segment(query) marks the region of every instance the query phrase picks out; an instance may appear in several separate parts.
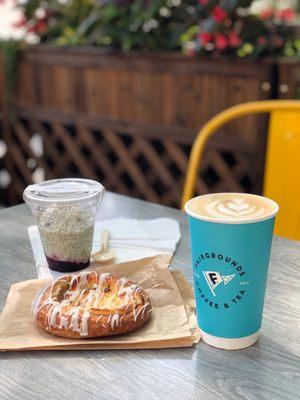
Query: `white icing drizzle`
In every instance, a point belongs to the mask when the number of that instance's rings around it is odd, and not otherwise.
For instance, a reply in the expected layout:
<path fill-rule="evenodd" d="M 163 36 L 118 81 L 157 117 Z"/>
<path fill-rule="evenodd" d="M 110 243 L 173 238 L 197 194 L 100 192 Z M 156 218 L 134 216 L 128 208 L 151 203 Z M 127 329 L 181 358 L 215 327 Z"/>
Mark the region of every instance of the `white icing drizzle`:
<path fill-rule="evenodd" d="M 79 318 L 80 308 L 78 307 L 74 307 L 71 311 L 71 320 L 69 326 L 69 328 L 75 332 L 80 333 L 81 331 L 79 324 Z"/>
<path fill-rule="evenodd" d="M 49 326 L 53 326 L 53 327 L 57 326 L 56 321 L 57 316 L 62 314 L 61 313 L 62 308 L 60 303 L 58 301 L 56 304 L 55 303 L 51 309 L 51 313 L 49 313 Z"/>
<path fill-rule="evenodd" d="M 44 287 L 38 291 L 36 296 L 32 303 L 32 307 L 31 309 L 33 317 L 36 318 L 41 308 L 44 304 L 43 302 L 41 306 L 40 304 L 41 298 L 42 298 L 44 293 L 47 288 Z"/>
<path fill-rule="evenodd" d="M 142 320 L 144 318 L 145 310 L 146 310 L 146 306 L 150 306 L 150 303 L 149 302 L 145 304 L 144 307 L 143 311 L 142 312 Z M 151 312 L 151 309 L 150 310 Z"/>
<path fill-rule="evenodd" d="M 129 279 L 125 277 L 123 277 L 119 279 L 119 285 L 122 286 L 129 283 Z"/>
<path fill-rule="evenodd" d="M 134 320 L 136 323 L 136 319 L 137 321 L 139 315 L 141 314 L 143 319 L 145 311 L 148 305 L 149 307 L 150 303 L 148 302 L 146 302 L 138 311 L 136 314 L 134 310 Z"/>
<path fill-rule="evenodd" d="M 81 336 L 88 336 L 88 322 L 90 315 L 89 311 L 85 310 L 83 313 L 80 328 L 80 332 Z"/>
<path fill-rule="evenodd" d="M 58 327 L 61 329 L 68 328 L 69 323 L 68 322 L 68 317 L 61 315 L 60 323 Z"/>
<path fill-rule="evenodd" d="M 103 274 L 99 275 L 99 283 L 101 283 L 103 285 L 105 282 L 107 278 L 111 277 L 111 274 L 109 273 L 101 273 Z"/>
<path fill-rule="evenodd" d="M 133 306 L 133 311 L 134 319 L 135 323 L 137 319 L 136 312 L 136 308 L 134 304 Z"/>
<path fill-rule="evenodd" d="M 117 313 L 115 314 L 110 315 L 111 319 L 110 324 L 111 322 L 111 329 L 113 330 L 120 325 L 120 315 Z"/>
<path fill-rule="evenodd" d="M 132 300 L 133 296 L 133 295 L 137 290 L 137 285 L 133 284 L 129 286 L 125 287 L 124 288 L 124 284 L 121 284 L 121 286 L 119 290 L 119 295 L 122 296 L 124 295 L 124 300 L 126 303 Z"/>
<path fill-rule="evenodd" d="M 68 276 L 59 278 L 54 282 L 49 292 L 49 296 L 41 302 L 41 300 L 47 288 L 44 288 L 39 291 L 32 305 L 32 315 L 36 318 L 41 310 L 45 307 L 47 307 L 48 328 L 70 329 L 78 333 L 82 336 L 89 336 L 88 328 L 91 308 L 97 308 L 102 298 L 106 293 L 104 289 L 109 286 L 109 279 L 113 276 L 109 273 L 103 273 L 99 275 L 94 271 L 90 272 L 84 272 L 79 275 L 75 275 L 70 278 Z M 143 304 L 137 312 L 138 306 L 135 299 L 134 294 L 143 290 L 135 284 L 131 284 L 127 278 L 120 278 L 112 293 L 112 298 L 115 296 L 122 298 L 122 306 L 125 311 L 132 307 L 135 322 L 141 313 L 143 319 L 145 311 L 150 304 L 149 302 Z M 107 321 L 113 331 L 120 326 L 125 316 L 116 312 L 110 314 Z M 57 301 L 57 284 L 61 284 L 62 289 L 66 285 L 61 301 Z M 96 324 L 100 323 L 105 314 L 101 314 L 96 320 Z M 107 328 L 107 325 L 102 322 L 102 327 Z M 65 307 L 70 308 L 66 310 L 66 314 L 63 313 Z"/>

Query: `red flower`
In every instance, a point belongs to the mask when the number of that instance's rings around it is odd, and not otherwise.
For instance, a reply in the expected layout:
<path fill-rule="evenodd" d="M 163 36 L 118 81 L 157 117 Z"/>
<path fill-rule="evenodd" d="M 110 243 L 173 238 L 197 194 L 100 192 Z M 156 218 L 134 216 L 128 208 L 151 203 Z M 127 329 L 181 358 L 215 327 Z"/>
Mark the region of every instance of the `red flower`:
<path fill-rule="evenodd" d="M 198 35 L 199 42 L 200 40 L 201 45 L 203 45 L 203 46 L 210 42 L 211 42 L 211 41 L 213 37 L 210 33 L 204 32 L 203 32 Z"/>
<path fill-rule="evenodd" d="M 222 51 L 226 49 L 229 45 L 229 40 L 225 35 L 218 33 L 215 37 L 215 45 L 218 50 Z"/>
<path fill-rule="evenodd" d="M 274 13 L 273 9 L 272 8 L 268 8 L 261 12 L 260 17 L 263 20 L 269 19 L 273 17 Z"/>
<path fill-rule="evenodd" d="M 224 23 L 226 26 L 227 27 L 231 27 L 232 25 L 232 20 L 229 18 L 227 18 L 224 22 Z"/>
<path fill-rule="evenodd" d="M 258 40 L 258 44 L 262 46 L 266 45 L 267 41 L 266 38 L 262 37 L 259 37 Z"/>
<path fill-rule="evenodd" d="M 28 29 L 28 33 L 34 32 L 35 33 L 41 33 L 47 30 L 47 25 L 45 21 L 43 20 L 39 20 L 32 26 Z"/>
<path fill-rule="evenodd" d="M 275 47 L 279 47 L 283 46 L 284 42 L 284 41 L 281 37 L 276 35 L 277 36 L 273 36 L 272 39 L 272 43 Z"/>
<path fill-rule="evenodd" d="M 216 22 L 220 23 L 221 22 L 227 17 L 227 13 L 224 9 L 219 6 L 215 6 L 213 10 L 212 9 L 212 14 Z"/>
<path fill-rule="evenodd" d="M 47 30 L 47 25 L 45 21 L 43 20 L 41 20 L 37 22 L 36 27 L 36 32 L 40 32 L 39 33 L 46 31 L 44 30 Z"/>
<path fill-rule="evenodd" d="M 207 4 L 209 0 L 198 0 L 199 4 L 203 6 Z"/>
<path fill-rule="evenodd" d="M 25 17 L 23 15 L 20 19 L 12 24 L 12 27 L 17 28 L 21 28 L 25 26 L 27 21 Z"/>
<path fill-rule="evenodd" d="M 276 16 L 284 21 L 291 21 L 295 19 L 296 15 L 295 11 L 291 8 L 285 8 L 287 9 L 277 10 L 276 12 Z"/>
<path fill-rule="evenodd" d="M 241 44 L 241 40 L 236 31 L 234 30 L 233 30 L 229 33 L 228 37 L 229 35 L 229 40 L 231 48 L 232 47 L 237 47 Z"/>
<path fill-rule="evenodd" d="M 33 25 L 31 26 L 27 29 L 28 34 L 29 33 L 31 33 L 37 31 L 35 29 L 35 25 Z"/>

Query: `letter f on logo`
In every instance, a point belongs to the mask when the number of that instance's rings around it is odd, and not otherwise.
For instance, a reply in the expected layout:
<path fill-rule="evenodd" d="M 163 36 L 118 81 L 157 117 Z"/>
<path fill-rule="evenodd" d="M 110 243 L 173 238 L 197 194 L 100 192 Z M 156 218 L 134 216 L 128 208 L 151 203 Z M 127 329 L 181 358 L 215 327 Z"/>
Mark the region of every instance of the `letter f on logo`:
<path fill-rule="evenodd" d="M 214 271 L 203 271 L 203 274 L 206 281 L 213 295 L 216 296 L 214 289 L 221 283 L 224 282 L 224 285 L 228 284 L 228 283 L 234 278 L 235 274 L 226 276 L 221 276 L 218 272 Z"/>
<path fill-rule="evenodd" d="M 216 296 L 214 290 L 219 284 L 223 281 L 221 276 L 218 272 L 212 271 L 203 271 L 204 276 L 209 287 L 213 295 Z"/>

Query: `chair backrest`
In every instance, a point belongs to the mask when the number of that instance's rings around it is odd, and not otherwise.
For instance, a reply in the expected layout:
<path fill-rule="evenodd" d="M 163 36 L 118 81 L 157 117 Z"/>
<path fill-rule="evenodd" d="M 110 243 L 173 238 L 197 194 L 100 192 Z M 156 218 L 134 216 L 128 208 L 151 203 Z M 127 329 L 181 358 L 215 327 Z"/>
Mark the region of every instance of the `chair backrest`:
<path fill-rule="evenodd" d="M 275 234 L 293 239 L 300 240 L 300 100 L 299 102 L 299 108 L 288 110 L 275 110 L 271 112 L 269 124 L 268 141 L 264 182 L 264 195 L 273 199 L 280 205 L 280 211 L 276 217 Z"/>
<path fill-rule="evenodd" d="M 247 103 L 232 107 L 224 111 L 217 115 L 205 124 L 199 132 L 193 145 L 189 162 L 182 198 L 182 207 L 194 194 L 194 190 L 204 148 L 208 139 L 222 126 L 236 118 L 250 114 L 263 113 L 270 113 L 270 119 L 264 185 L 264 195 L 273 199 L 279 203 L 280 207 L 280 211 L 276 219 L 275 233 L 287 237 L 300 240 L 300 180 L 298 176 L 300 173 L 300 101 L 296 100 L 272 100 Z"/>

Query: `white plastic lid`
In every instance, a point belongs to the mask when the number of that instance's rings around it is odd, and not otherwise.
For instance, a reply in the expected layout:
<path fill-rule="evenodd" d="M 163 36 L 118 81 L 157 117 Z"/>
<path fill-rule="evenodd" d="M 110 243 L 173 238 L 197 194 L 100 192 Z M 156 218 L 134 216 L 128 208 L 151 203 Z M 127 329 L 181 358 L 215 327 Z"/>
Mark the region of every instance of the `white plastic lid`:
<path fill-rule="evenodd" d="M 96 203 L 99 199 L 100 195 L 104 190 L 104 186 L 94 180 L 74 178 L 66 178 L 64 179 L 58 179 L 45 181 L 40 183 L 28 186 L 23 193 L 24 200 L 31 205 L 48 205 L 52 204 L 61 205 L 67 205 L 78 204 L 87 201 L 89 202 L 94 200 Z"/>

